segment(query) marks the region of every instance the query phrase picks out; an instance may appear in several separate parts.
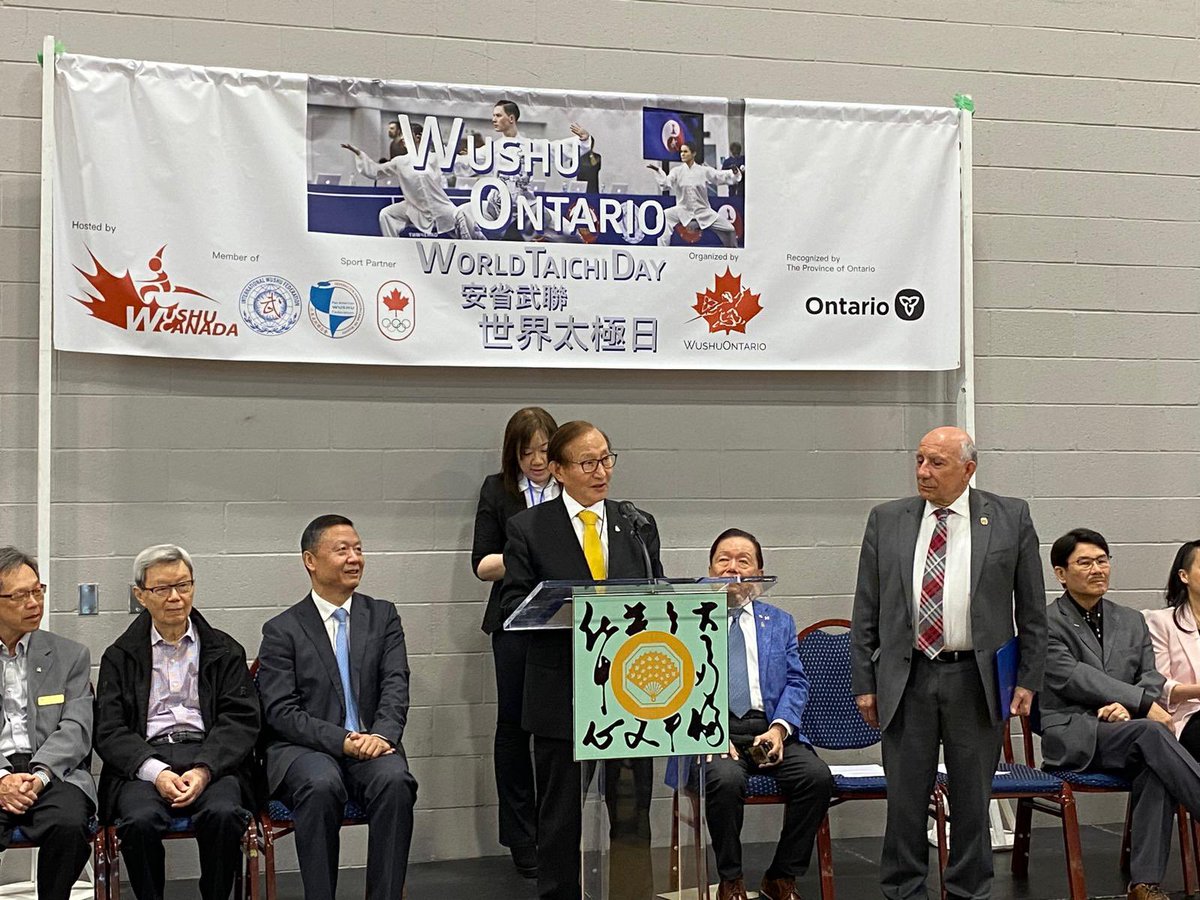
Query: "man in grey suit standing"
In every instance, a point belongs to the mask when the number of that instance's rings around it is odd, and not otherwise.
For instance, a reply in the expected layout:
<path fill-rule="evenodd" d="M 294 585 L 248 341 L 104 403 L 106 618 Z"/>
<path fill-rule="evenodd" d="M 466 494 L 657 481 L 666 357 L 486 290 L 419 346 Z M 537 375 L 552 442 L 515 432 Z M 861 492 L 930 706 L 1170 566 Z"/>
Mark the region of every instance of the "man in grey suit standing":
<path fill-rule="evenodd" d="M 333 900 L 336 893 L 340 828 L 345 804 L 350 797 L 367 813 L 368 825 L 367 881 L 372 898 L 400 900 L 406 876 L 417 787 L 401 743 L 409 706 L 409 671 L 403 630 L 394 604 L 357 592 L 364 568 L 362 544 L 351 520 L 330 514 L 311 521 L 300 538 L 303 559 L 312 587 L 304 598 L 264 624 L 258 678 L 266 728 L 266 764 L 269 789 L 292 808 L 302 881 L 306 900 Z"/>
<path fill-rule="evenodd" d="M 1160 885 L 1168 860 L 1175 805 L 1182 803 L 1194 817 L 1200 818 L 1200 767 L 1175 736 L 1170 715 L 1160 704 L 1165 679 L 1157 669 L 1151 638 L 1143 614 L 1106 599 L 1111 568 L 1108 544 L 1101 534 L 1087 529 L 1074 529 L 1053 544 L 1050 555 L 1055 574 L 1066 590 L 1049 608 L 1045 690 L 1040 702 L 1043 733 L 1042 747 L 1045 764 L 1074 770 L 1108 772 L 1131 780 L 1131 843 L 1129 900 L 1167 900 Z"/>
<path fill-rule="evenodd" d="M 993 773 L 998 761 L 1006 715 L 1029 713 L 1034 693 L 1041 687 L 1046 639 L 1045 594 L 1037 538 L 1026 502 L 968 488 L 978 462 L 971 436 L 959 428 L 941 427 L 923 437 L 916 452 L 917 496 L 880 504 L 869 515 L 861 550 L 852 622 L 852 685 L 860 712 L 869 723 L 882 729 L 882 758 L 888 785 L 887 821 L 880 863 L 881 892 L 889 900 L 925 897 L 928 862 L 926 818 L 941 746 L 945 756 L 954 824 L 945 883 L 950 897 L 987 898 L 993 873 L 988 814 Z M 1021 658 L 1010 708 L 1000 708 L 995 663 L 996 651 L 1014 636 L 1014 620 Z"/>
<path fill-rule="evenodd" d="M 38 900 L 67 900 L 90 854 L 89 818 L 96 807 L 96 793 L 86 759 L 91 749 L 93 710 L 90 682 L 90 654 L 85 646 L 40 629 L 46 588 L 41 582 L 35 560 L 13 547 L 0 549 L 0 668 L 4 672 L 0 732 L 0 851 L 7 848 L 14 828 L 19 826 L 27 838 L 40 848 L 37 871 Z"/>

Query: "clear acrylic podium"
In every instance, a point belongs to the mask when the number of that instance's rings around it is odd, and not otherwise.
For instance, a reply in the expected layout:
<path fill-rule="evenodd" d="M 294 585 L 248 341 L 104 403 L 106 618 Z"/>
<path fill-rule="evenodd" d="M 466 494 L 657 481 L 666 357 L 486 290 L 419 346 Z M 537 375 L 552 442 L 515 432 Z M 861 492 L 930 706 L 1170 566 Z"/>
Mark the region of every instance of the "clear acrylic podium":
<path fill-rule="evenodd" d="M 725 669 L 727 593 L 765 594 L 776 583 L 774 576 L 749 579 L 724 578 L 588 581 L 546 581 L 537 585 L 503 625 L 507 630 L 570 631 L 573 657 L 573 705 L 575 757 L 581 764 L 580 897 L 584 900 L 648 900 L 666 898 L 715 900 L 715 889 L 710 892 L 704 796 L 704 756 L 725 752 L 728 745 Z M 665 780 L 673 792 L 670 805 L 660 802 L 652 816 L 651 799 L 655 785 Z"/>

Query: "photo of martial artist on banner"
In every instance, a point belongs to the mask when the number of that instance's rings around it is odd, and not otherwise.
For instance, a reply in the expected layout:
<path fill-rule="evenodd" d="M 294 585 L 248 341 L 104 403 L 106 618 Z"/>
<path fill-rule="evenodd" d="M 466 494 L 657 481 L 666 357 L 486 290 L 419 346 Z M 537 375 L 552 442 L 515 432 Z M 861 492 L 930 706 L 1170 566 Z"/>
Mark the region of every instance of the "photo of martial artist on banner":
<path fill-rule="evenodd" d="M 610 95 L 309 77 L 306 158 L 309 232 L 430 239 L 677 246 L 743 246 L 744 110 L 742 102 L 711 98 Z"/>

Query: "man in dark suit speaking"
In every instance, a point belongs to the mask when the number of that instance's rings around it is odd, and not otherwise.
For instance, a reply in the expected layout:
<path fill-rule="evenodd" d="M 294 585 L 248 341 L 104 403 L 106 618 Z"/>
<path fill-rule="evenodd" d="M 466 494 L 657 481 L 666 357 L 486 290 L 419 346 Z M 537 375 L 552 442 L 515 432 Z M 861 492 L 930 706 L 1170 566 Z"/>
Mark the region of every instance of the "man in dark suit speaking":
<path fill-rule="evenodd" d="M 349 518 L 328 514 L 312 521 L 302 534 L 301 549 L 312 587 L 308 596 L 264 624 L 258 678 L 267 731 L 266 764 L 269 789 L 293 809 L 301 874 L 306 900 L 332 900 L 336 892 L 340 826 L 347 796 L 365 810 L 369 821 L 367 879 L 372 897 L 399 900 L 402 894 L 413 827 L 416 786 L 401 743 L 409 706 L 409 672 L 403 631 L 394 604 L 356 592 L 365 567 L 361 541 Z"/>
<path fill-rule="evenodd" d="M 888 900 L 925 897 L 928 860 L 926 818 L 941 746 L 944 752 L 954 826 L 944 884 L 950 897 L 983 898 L 989 895 L 993 870 L 988 815 L 993 773 L 998 762 L 1005 716 L 1029 713 L 1034 692 L 1041 688 L 1046 641 L 1045 593 L 1037 538 L 1026 502 L 968 488 L 978 463 L 974 443 L 964 430 L 943 426 L 922 437 L 915 457 L 918 496 L 885 503 L 870 511 L 861 549 L 852 625 L 852 685 L 860 712 L 869 723 L 882 729 L 882 758 L 888 785 L 887 821 L 880 863 L 881 889 Z M 1000 709 L 995 662 L 996 651 L 1013 636 L 1015 620 L 1020 660 L 1010 709 Z"/>
<path fill-rule="evenodd" d="M 618 502 L 607 499 L 611 471 L 617 460 L 605 435 L 589 422 L 577 421 L 563 424 L 552 437 L 547 448 L 550 470 L 563 488 L 560 497 L 520 512 L 509 520 L 504 558 L 506 570 L 501 602 L 508 615 L 543 580 L 592 580 L 661 577 L 660 539 L 653 518 L 647 515 L 640 531 L 646 553 L 638 542 L 638 524 L 620 511 Z M 579 853 L 582 824 L 580 802 L 581 770 L 573 755 L 572 670 L 571 634 L 570 630 L 533 632 L 527 655 L 522 727 L 534 735 L 535 774 L 538 794 L 538 894 L 545 900 L 563 900 L 579 896 Z"/>

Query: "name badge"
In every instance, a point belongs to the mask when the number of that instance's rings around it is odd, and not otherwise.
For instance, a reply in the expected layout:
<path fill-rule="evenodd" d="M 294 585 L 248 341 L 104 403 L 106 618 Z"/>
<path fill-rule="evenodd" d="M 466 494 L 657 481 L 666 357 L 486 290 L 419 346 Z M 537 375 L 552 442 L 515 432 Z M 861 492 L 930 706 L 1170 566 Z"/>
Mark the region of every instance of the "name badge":
<path fill-rule="evenodd" d="M 39 707 L 53 705 L 62 705 L 65 701 L 65 695 L 60 693 L 61 694 L 55 694 L 39 696 L 37 699 L 37 704 Z"/>

